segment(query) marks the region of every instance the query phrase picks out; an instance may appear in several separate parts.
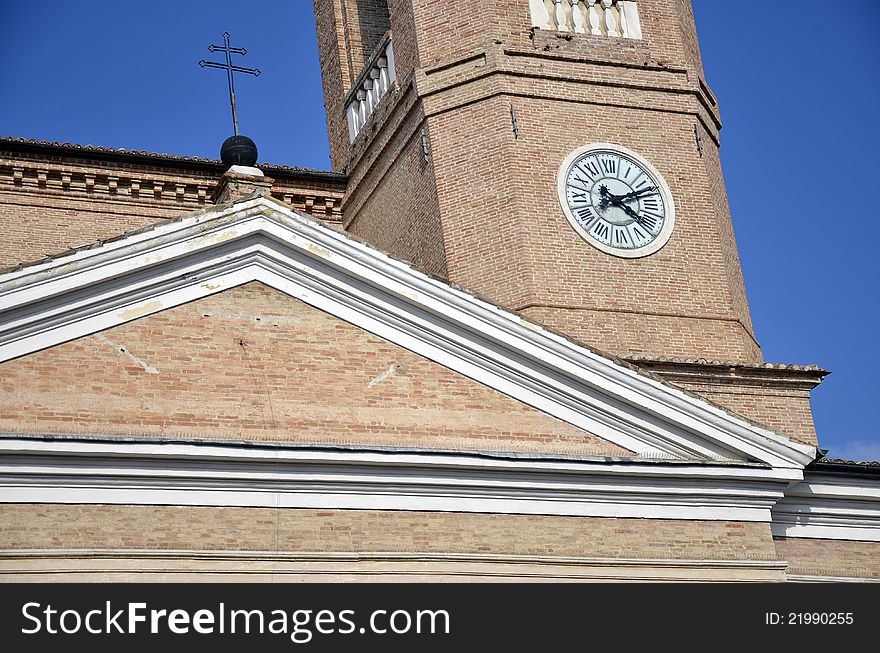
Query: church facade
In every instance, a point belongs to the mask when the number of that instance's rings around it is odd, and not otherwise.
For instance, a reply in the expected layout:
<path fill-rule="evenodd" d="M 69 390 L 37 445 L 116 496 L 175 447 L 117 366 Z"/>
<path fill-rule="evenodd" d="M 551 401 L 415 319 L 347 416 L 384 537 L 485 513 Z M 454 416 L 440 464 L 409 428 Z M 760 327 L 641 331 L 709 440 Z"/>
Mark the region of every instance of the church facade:
<path fill-rule="evenodd" d="M 228 166 L 216 161 L 5 138 L 0 145 L 0 516 L 0 573 L 5 580 L 753 580 L 880 580 L 880 464 L 824 459 L 810 410 L 810 392 L 828 373 L 818 367 L 765 362 L 752 325 L 718 151 L 721 124 L 718 103 L 705 81 L 690 0 L 500 0 L 479 12 L 466 0 L 314 0 L 333 172 L 274 166 Z"/>

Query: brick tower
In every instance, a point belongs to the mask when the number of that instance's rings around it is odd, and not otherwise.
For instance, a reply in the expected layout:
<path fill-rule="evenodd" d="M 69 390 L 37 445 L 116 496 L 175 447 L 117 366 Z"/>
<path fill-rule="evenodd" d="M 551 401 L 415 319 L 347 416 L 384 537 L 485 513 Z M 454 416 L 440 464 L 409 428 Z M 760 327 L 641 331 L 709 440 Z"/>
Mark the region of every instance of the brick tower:
<path fill-rule="evenodd" d="M 623 356 L 697 358 L 753 364 L 763 361 L 752 327 L 718 153 L 719 108 L 704 78 L 690 0 L 499 0 L 489 3 L 472 0 L 315 0 L 333 166 L 350 176 L 342 211 L 346 228 L 383 249 L 509 308 L 598 348 Z M 638 154 L 663 176 L 675 208 L 675 225 L 665 246 L 649 255 L 629 259 L 602 251 L 576 232 L 564 213 L 556 188 L 561 164 L 577 147 L 606 142 Z"/>

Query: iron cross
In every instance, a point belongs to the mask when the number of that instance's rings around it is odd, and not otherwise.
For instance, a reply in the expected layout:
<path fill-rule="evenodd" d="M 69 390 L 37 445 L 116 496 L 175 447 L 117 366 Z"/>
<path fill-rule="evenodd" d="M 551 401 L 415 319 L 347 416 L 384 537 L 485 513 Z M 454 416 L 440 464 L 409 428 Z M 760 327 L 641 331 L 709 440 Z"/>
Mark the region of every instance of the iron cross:
<path fill-rule="evenodd" d="M 222 34 L 224 41 L 224 46 L 211 44 L 207 49 L 211 52 L 224 52 L 226 56 L 226 64 L 202 60 L 198 62 L 201 67 L 208 67 L 224 69 L 227 71 L 230 99 L 234 130 L 234 135 L 238 135 L 237 113 L 235 99 L 233 73 L 237 72 L 249 74 L 256 76 L 260 76 L 260 70 L 256 68 L 246 68 L 232 64 L 231 54 L 246 55 L 246 48 L 235 48 L 230 45 L 230 35 L 227 31 Z"/>

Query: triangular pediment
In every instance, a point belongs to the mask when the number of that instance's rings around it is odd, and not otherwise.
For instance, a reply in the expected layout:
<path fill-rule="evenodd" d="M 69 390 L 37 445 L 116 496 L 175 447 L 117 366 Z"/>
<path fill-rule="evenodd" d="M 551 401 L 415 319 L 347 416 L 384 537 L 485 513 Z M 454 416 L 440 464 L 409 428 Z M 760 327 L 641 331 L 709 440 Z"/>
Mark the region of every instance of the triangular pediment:
<path fill-rule="evenodd" d="M 211 209 L 47 261 L 0 275 L 0 362 L 14 359 L 255 282 L 271 288 L 579 430 L 642 458 L 694 462 L 749 462 L 798 471 L 813 458 L 812 448 L 793 442 L 571 341 L 436 279 L 268 198 L 257 198 Z"/>
<path fill-rule="evenodd" d="M 251 282 L 0 364 L 0 432 L 45 433 L 150 439 L 432 450 L 576 455 L 580 457 L 631 458 L 633 453 L 547 414 L 259 282 Z"/>

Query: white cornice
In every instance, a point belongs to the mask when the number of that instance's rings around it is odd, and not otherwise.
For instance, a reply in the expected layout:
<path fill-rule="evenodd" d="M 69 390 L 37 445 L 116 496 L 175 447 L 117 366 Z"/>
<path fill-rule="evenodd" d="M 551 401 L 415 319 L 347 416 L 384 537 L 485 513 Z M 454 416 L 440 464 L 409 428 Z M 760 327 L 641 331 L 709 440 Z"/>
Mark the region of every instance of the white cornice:
<path fill-rule="evenodd" d="M 850 583 L 880 583 L 880 578 L 836 576 L 826 576 L 797 574 L 786 574 L 786 582 L 800 582 L 813 583 L 826 582 L 841 583 L 845 582 Z"/>
<path fill-rule="evenodd" d="M 0 275 L 0 362 L 21 356 L 252 281 L 259 281 L 602 438 L 643 456 L 683 460 L 753 460 L 773 467 L 799 470 L 813 458 L 813 448 L 784 438 L 620 364 L 419 271 L 341 233 L 269 199 L 261 198 L 215 208 L 43 263 Z"/>
<path fill-rule="evenodd" d="M 439 452 L 362 451 L 295 447 L 261 447 L 13 437 L 0 439 L 0 503 L 168 505 L 393 510 L 770 522 L 770 509 L 791 482 L 791 472 L 752 465 L 643 462 L 598 462 L 513 458 L 509 459 Z"/>
<path fill-rule="evenodd" d="M 779 537 L 833 539 L 880 542 L 880 478 L 861 474 L 847 476 L 808 471 L 803 481 L 786 490 L 786 496 L 773 508 L 773 535 Z"/>
<path fill-rule="evenodd" d="M 525 581 L 593 580 L 668 581 L 783 581 L 786 563 L 778 560 L 744 559 L 699 560 L 670 558 L 644 559 L 467 552 L 270 551 L 142 549 L 0 549 L 0 577 L 4 581 L 49 581 L 93 578 L 142 581 L 156 574 L 165 581 L 172 579 L 245 579 L 252 581 L 283 579 L 321 580 L 329 576 L 333 581 L 382 578 L 405 580 L 422 579 L 429 580 L 452 579 L 484 581 L 502 579 Z"/>

